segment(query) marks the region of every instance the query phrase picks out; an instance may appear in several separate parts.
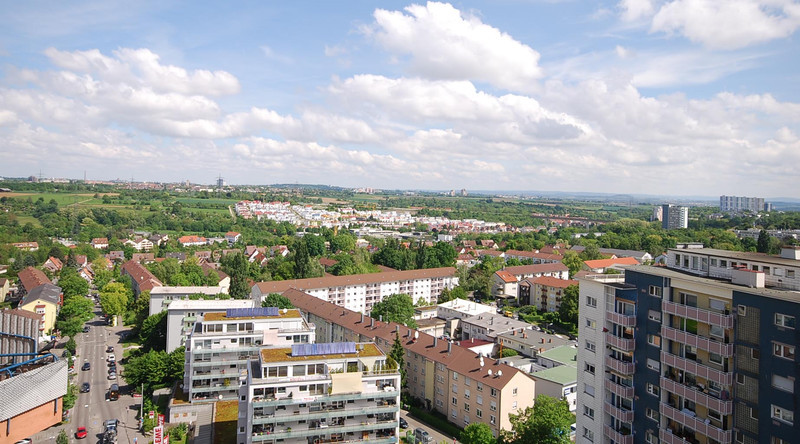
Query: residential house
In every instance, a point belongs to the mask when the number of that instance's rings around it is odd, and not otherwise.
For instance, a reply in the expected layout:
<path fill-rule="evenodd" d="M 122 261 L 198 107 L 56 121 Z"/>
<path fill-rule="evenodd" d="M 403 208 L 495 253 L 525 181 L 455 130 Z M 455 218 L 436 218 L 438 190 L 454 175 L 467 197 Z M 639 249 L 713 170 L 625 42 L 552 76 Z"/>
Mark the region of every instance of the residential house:
<path fill-rule="evenodd" d="M 468 340 L 472 338 L 485 340 L 493 342 L 497 342 L 497 336 L 511 331 L 524 332 L 532 329 L 532 325 L 526 322 L 506 317 L 502 315 L 494 313 L 484 313 L 461 320 L 461 340 Z"/>
<path fill-rule="evenodd" d="M 272 257 L 279 256 L 286 257 L 288 256 L 290 252 L 287 246 L 285 245 L 278 245 L 270 247 L 270 256 Z"/>
<path fill-rule="evenodd" d="M 202 251 L 197 251 L 194 253 L 194 257 L 198 258 L 199 262 L 200 263 L 211 262 L 212 252 L 209 250 L 206 250 Z"/>
<path fill-rule="evenodd" d="M 85 267 L 81 267 L 78 271 L 79 276 L 80 276 L 90 284 L 93 282 L 94 277 L 94 273 L 89 265 Z"/>
<path fill-rule="evenodd" d="M 28 251 L 37 251 L 39 248 L 38 242 L 20 242 L 16 243 L 12 243 L 13 246 L 21 250 Z"/>
<path fill-rule="evenodd" d="M 504 270 L 499 270 L 492 276 L 492 284 L 493 294 L 495 297 L 502 298 L 516 299 L 518 290 L 518 282 L 516 276 Z"/>
<path fill-rule="evenodd" d="M 644 251 L 630 250 L 606 248 L 598 248 L 599 253 L 605 256 L 610 256 L 614 258 L 633 257 L 641 264 L 649 263 L 655 258 L 649 253 Z M 585 250 L 585 246 L 580 245 L 575 245 L 570 249 L 579 253 Z"/>
<path fill-rule="evenodd" d="M 165 258 L 170 259 L 175 259 L 182 263 L 186 260 L 187 256 L 185 252 L 166 252 L 165 254 Z"/>
<path fill-rule="evenodd" d="M 63 267 L 62 261 L 56 257 L 50 256 L 47 260 L 43 265 L 43 267 L 52 273 L 55 274 L 59 273 Z"/>
<path fill-rule="evenodd" d="M 166 352 L 169 353 L 181 346 L 185 346 L 190 333 L 194 330 L 194 326 L 197 321 L 202 320 L 204 315 L 210 313 L 225 313 L 228 309 L 249 308 L 255 308 L 254 300 L 247 299 L 242 300 L 226 299 L 177 299 L 172 301 L 166 306 L 167 314 L 166 343 Z"/>
<path fill-rule="evenodd" d="M 131 260 L 126 262 L 122 265 L 121 272 L 122 275 L 126 275 L 131 277 L 134 293 L 136 297 L 144 291 L 152 291 L 154 288 L 163 286 L 162 282 L 158 279 L 146 268 L 141 264 L 135 260 Z"/>
<path fill-rule="evenodd" d="M 10 283 L 9 279 L 5 278 L 0 278 L 0 302 L 1 302 L 5 301 L 6 297 L 8 294 L 10 290 Z"/>
<path fill-rule="evenodd" d="M 457 256 L 456 262 L 456 266 L 466 266 L 470 268 L 476 265 L 480 262 L 476 257 L 471 254 L 466 253 L 462 253 Z"/>
<path fill-rule="evenodd" d="M 139 263 L 143 263 L 143 264 L 155 262 L 155 257 L 154 253 L 133 253 L 132 256 L 131 260 L 132 260 Z"/>
<path fill-rule="evenodd" d="M 237 242 L 241 239 L 241 234 L 237 232 L 230 231 L 225 234 L 225 238 L 227 242 L 231 245 L 235 244 Z"/>
<path fill-rule="evenodd" d="M 230 300 L 230 296 L 227 293 L 227 289 L 220 286 L 159 286 L 151 289 L 150 294 L 149 315 L 157 314 L 164 310 L 170 305 L 172 301 L 183 300 L 188 300 L 194 295 L 202 295 L 204 299 L 218 298 L 222 300 Z"/>
<path fill-rule="evenodd" d="M 18 292 L 23 294 L 28 293 L 35 288 L 47 283 L 51 283 L 50 279 L 40 270 L 31 267 L 27 267 L 19 272 L 18 273 L 18 277 L 20 285 L 18 288 Z"/>
<path fill-rule="evenodd" d="M 109 240 L 106 238 L 93 238 L 90 243 L 94 249 L 104 249 L 109 247 Z"/>
<path fill-rule="evenodd" d="M 153 242 L 146 238 L 142 237 L 135 237 L 137 238 L 127 240 L 122 244 L 128 245 L 138 251 L 143 251 L 147 252 L 153 249 Z"/>
<path fill-rule="evenodd" d="M 561 335 L 552 334 L 542 331 L 539 327 L 534 327 L 530 329 L 521 331 L 517 330 L 501 333 L 497 335 L 497 343 L 504 348 L 512 349 L 518 352 L 519 354 L 533 358 L 537 358 L 539 354 L 553 348 L 571 344 L 575 342 Z"/>
<path fill-rule="evenodd" d="M 530 375 L 536 382 L 536 396 L 543 395 L 558 399 L 566 400 L 571 412 L 577 412 L 577 380 L 578 376 L 577 359 L 578 349 L 573 346 L 563 346 L 549 350 L 539 355 L 539 366 L 544 362 L 546 369 L 535 371 Z"/>
<path fill-rule="evenodd" d="M 38 286 L 27 292 L 18 305 L 18 309 L 37 314 L 42 316 L 41 332 L 43 335 L 54 330 L 56 318 L 63 301 L 63 293 L 60 287 L 48 282 Z"/>
<path fill-rule="evenodd" d="M 560 254 L 552 254 L 533 251 L 507 250 L 505 253 L 506 260 L 514 258 L 521 261 L 526 260 L 530 260 L 534 264 L 560 263 L 563 258 Z"/>
<path fill-rule="evenodd" d="M 155 245 L 160 246 L 167 243 L 169 239 L 169 235 L 165 234 L 152 234 L 154 235 L 149 236 L 148 240 Z"/>
<path fill-rule="evenodd" d="M 557 312 L 560 306 L 564 291 L 568 286 L 574 285 L 578 286 L 579 282 L 575 280 L 562 279 L 550 276 L 542 276 L 534 278 L 528 278 L 519 283 L 519 300 L 520 305 L 533 305 L 540 311 Z"/>
<path fill-rule="evenodd" d="M 491 313 L 496 310 L 491 306 L 461 299 L 456 299 L 443 303 L 437 305 L 437 317 L 443 319 L 447 322 L 445 333 L 451 337 L 456 337 L 456 333 L 460 328 L 460 321 L 465 318 L 484 313 Z"/>
<path fill-rule="evenodd" d="M 208 243 L 206 238 L 201 236 L 193 235 L 187 235 L 179 238 L 178 241 L 181 245 L 185 247 L 194 246 L 200 246 L 207 245 Z"/>
<path fill-rule="evenodd" d="M 120 250 L 114 250 L 105 255 L 105 257 L 112 265 L 115 263 L 120 263 L 125 261 L 125 258 L 124 251 Z"/>
<path fill-rule="evenodd" d="M 515 276 L 518 281 L 528 278 L 544 276 L 550 276 L 562 279 L 568 279 L 569 270 L 562 262 L 553 262 L 551 263 L 542 263 L 530 265 L 512 266 L 507 266 L 503 268 L 503 270 Z"/>
<path fill-rule="evenodd" d="M 218 264 L 212 263 L 204 263 L 200 265 L 204 273 L 207 277 L 211 273 L 217 274 L 218 280 L 217 286 L 224 288 L 224 293 L 228 293 L 230 287 L 231 279 L 229 275 L 218 268 Z"/>
<path fill-rule="evenodd" d="M 89 265 L 88 259 L 86 255 L 75 255 L 75 260 L 77 268 L 86 267 Z"/>

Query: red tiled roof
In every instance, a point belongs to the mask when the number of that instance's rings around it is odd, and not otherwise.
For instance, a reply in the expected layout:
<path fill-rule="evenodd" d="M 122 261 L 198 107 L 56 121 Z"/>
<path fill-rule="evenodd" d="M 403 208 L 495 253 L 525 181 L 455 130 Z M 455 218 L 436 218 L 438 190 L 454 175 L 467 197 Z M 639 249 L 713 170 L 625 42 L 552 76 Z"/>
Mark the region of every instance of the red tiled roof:
<path fill-rule="evenodd" d="M 624 258 L 609 259 L 589 260 L 583 262 L 591 269 L 606 268 L 615 265 L 638 265 L 639 263 L 637 259 L 632 257 L 622 257 Z"/>
<path fill-rule="evenodd" d="M 138 262 L 132 260 L 125 262 L 122 266 L 122 271 L 130 276 L 138 284 L 140 291 L 148 291 L 158 286 L 163 286 L 163 284 L 148 270 Z"/>
<path fill-rule="evenodd" d="M 322 257 L 318 260 L 320 264 L 325 267 L 329 267 L 334 265 L 338 263 L 338 261 L 334 259 L 326 258 Z"/>
<path fill-rule="evenodd" d="M 50 279 L 42 271 L 29 266 L 18 273 L 19 280 L 27 293 L 39 286 L 47 283 L 51 283 Z"/>
<path fill-rule="evenodd" d="M 524 257 L 525 258 L 546 260 L 559 261 L 563 259 L 562 255 L 554 254 L 540 253 L 529 251 L 511 250 L 507 250 L 505 253 L 507 257 L 510 256 Z"/>
<path fill-rule="evenodd" d="M 434 347 L 434 337 L 420 331 L 418 340 L 414 340 L 415 330 L 393 322 L 372 321 L 367 317 L 361 323 L 361 314 L 338 306 L 295 289 L 290 289 L 283 293 L 298 309 L 315 315 L 335 324 L 340 325 L 361 335 L 364 341 L 375 341 L 375 337 L 393 343 L 398 327 L 400 339 L 405 349 L 424 356 L 432 361 L 441 363 L 450 369 L 493 388 L 502 390 L 520 371 L 505 364 L 500 364 L 492 358 L 484 357 L 484 367 L 480 366 L 480 355 L 462 346 L 453 344 L 448 353 L 448 342 L 440 339 Z M 502 376 L 497 376 L 497 370 L 502 370 Z M 488 375 L 488 369 L 492 370 L 493 376 Z"/>
<path fill-rule="evenodd" d="M 324 288 L 398 281 L 426 278 L 436 278 L 456 275 L 456 270 L 453 266 L 440 268 L 362 274 L 342 276 L 333 276 L 281 281 L 260 282 L 255 284 L 259 289 L 261 294 L 280 293 L 292 288 L 303 289 L 309 289 Z"/>
<path fill-rule="evenodd" d="M 549 276 L 543 276 L 531 279 L 532 283 L 545 286 L 560 288 L 565 288 L 571 285 L 577 285 L 580 283 L 576 280 L 571 280 L 559 279 L 555 277 Z"/>
<path fill-rule="evenodd" d="M 509 283 L 513 283 L 517 282 L 517 278 L 512 274 L 508 272 L 503 270 L 500 270 L 495 273 L 498 277 L 500 277 L 504 282 Z"/>
<path fill-rule="evenodd" d="M 537 274 L 544 273 L 568 271 L 568 268 L 562 262 L 557 262 L 553 263 L 535 264 L 530 265 L 510 266 L 505 267 L 504 270 L 514 275 Z"/>
<path fill-rule="evenodd" d="M 186 235 L 186 236 L 179 237 L 178 242 L 183 244 L 185 243 L 206 242 L 206 238 L 202 237 L 203 236 L 191 235 Z"/>

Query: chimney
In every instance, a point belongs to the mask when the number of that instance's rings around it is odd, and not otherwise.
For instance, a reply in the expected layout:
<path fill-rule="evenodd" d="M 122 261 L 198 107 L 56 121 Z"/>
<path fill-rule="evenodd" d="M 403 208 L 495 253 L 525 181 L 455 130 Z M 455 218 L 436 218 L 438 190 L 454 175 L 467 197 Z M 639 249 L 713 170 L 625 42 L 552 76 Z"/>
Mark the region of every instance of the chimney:
<path fill-rule="evenodd" d="M 363 323 L 364 321 L 364 313 L 361 313 L 361 318 L 360 323 Z"/>
<path fill-rule="evenodd" d="M 474 343 L 474 338 L 475 337 L 471 338 L 471 343 Z"/>
<path fill-rule="evenodd" d="M 448 342 L 448 346 L 447 349 L 448 353 L 450 353 L 452 349 L 452 343 Z"/>
<path fill-rule="evenodd" d="M 438 337 L 435 337 L 434 335 L 433 342 L 433 347 L 435 348 L 438 344 Z"/>
<path fill-rule="evenodd" d="M 381 315 L 379 315 L 379 319 L 382 323 L 383 320 L 383 316 Z"/>
<path fill-rule="evenodd" d="M 400 327 L 399 324 L 397 325 L 396 326 L 395 332 L 398 334 L 399 334 Z"/>
<path fill-rule="evenodd" d="M 545 340 L 543 336 L 541 339 L 540 337 L 540 343 L 543 343 L 541 344 L 545 343 Z"/>
<path fill-rule="evenodd" d="M 406 336 L 410 338 L 411 336 L 411 330 L 409 329 L 407 330 L 407 334 Z"/>
<path fill-rule="evenodd" d="M 373 327 L 374 325 L 374 318 L 370 318 L 370 327 Z"/>

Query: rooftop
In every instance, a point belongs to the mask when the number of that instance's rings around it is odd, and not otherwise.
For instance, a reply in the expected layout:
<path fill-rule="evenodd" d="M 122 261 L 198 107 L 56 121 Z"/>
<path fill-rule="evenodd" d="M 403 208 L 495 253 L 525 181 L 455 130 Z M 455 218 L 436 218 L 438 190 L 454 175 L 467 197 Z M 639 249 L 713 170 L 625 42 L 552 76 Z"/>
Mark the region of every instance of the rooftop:
<path fill-rule="evenodd" d="M 456 269 L 452 267 L 400 271 L 392 271 L 342 276 L 328 276 L 317 278 L 300 279 L 280 281 L 260 282 L 255 285 L 263 296 L 272 293 L 281 293 L 291 288 L 306 290 L 320 288 L 338 287 L 398 281 L 456 276 Z"/>
<path fill-rule="evenodd" d="M 539 358 L 546 358 L 552 361 L 558 362 L 565 365 L 574 365 L 573 363 L 577 362 L 577 355 L 578 351 L 577 347 L 570 345 L 564 345 L 539 353 Z"/>
<path fill-rule="evenodd" d="M 469 317 L 462 320 L 462 322 L 486 328 L 488 330 L 499 330 L 506 331 L 508 330 L 531 329 L 532 325 L 526 322 L 506 317 L 499 314 L 487 312 Z"/>
<path fill-rule="evenodd" d="M 549 381 L 563 385 L 569 385 L 577 382 L 577 367 L 570 365 L 564 365 L 537 371 L 531 374 L 532 377 Z"/>
<path fill-rule="evenodd" d="M 594 269 L 610 267 L 614 265 L 640 265 L 637 259 L 633 257 L 622 257 L 620 258 L 612 259 L 608 259 L 588 260 L 583 262 L 591 269 Z"/>
<path fill-rule="evenodd" d="M 733 251 L 708 248 L 697 248 L 683 249 L 673 248 L 668 251 L 680 254 L 698 254 L 757 262 L 763 262 L 783 265 L 788 266 L 800 267 L 800 261 L 769 254 L 761 253 Z"/>
<path fill-rule="evenodd" d="M 202 294 L 209 295 L 226 294 L 225 288 L 216 286 L 212 287 L 204 286 L 162 286 L 151 289 L 151 296 L 156 295 L 193 294 Z"/>
<path fill-rule="evenodd" d="M 504 268 L 505 271 L 515 275 L 521 275 L 545 273 L 560 271 L 568 271 L 568 268 L 562 262 L 554 262 L 552 263 L 548 263 L 514 266 L 508 266 Z"/>
<path fill-rule="evenodd" d="M 299 356 L 292 356 L 292 347 L 270 348 L 263 348 L 261 352 L 262 363 L 292 362 L 303 361 L 320 361 L 358 357 L 373 357 L 384 356 L 384 353 L 373 343 L 357 344 L 355 353 L 345 353 Z"/>
<path fill-rule="evenodd" d="M 211 300 L 200 299 L 194 300 L 184 300 L 182 299 L 173 301 L 169 304 L 167 309 L 170 311 L 175 310 L 188 310 L 195 309 L 199 310 L 208 309 L 218 309 L 222 310 L 230 308 L 250 308 L 254 307 L 255 301 L 248 299 L 233 299 Z"/>
<path fill-rule="evenodd" d="M 505 338 L 522 344 L 538 350 L 543 349 L 549 349 L 569 344 L 574 342 L 563 336 L 548 333 L 534 329 L 530 329 L 522 332 L 508 332 L 498 335 L 499 338 Z"/>
<path fill-rule="evenodd" d="M 262 315 L 250 316 L 234 316 L 228 317 L 226 312 L 208 313 L 204 315 L 204 321 L 215 321 L 238 320 L 272 319 L 279 319 L 302 318 L 301 312 L 297 309 L 289 309 L 285 310 L 280 310 L 277 316 Z M 227 307 L 231 309 L 235 307 Z"/>

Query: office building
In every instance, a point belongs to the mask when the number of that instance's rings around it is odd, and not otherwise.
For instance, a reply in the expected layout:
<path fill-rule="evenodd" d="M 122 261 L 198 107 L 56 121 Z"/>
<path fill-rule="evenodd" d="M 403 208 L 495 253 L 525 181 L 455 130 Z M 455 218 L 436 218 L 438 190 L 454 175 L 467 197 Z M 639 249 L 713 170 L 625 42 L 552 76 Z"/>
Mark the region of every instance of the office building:
<path fill-rule="evenodd" d="M 800 431 L 800 423 L 795 422 L 798 360 L 795 351 L 798 341 L 796 320 L 800 315 L 799 248 L 786 248 L 779 256 L 680 246 L 668 251 L 667 267 L 634 266 L 626 269 L 624 276 L 586 276 L 580 284 L 577 442 L 612 442 L 619 443 L 650 442 L 673 443 L 779 443 L 796 442 Z"/>
<path fill-rule="evenodd" d="M 670 204 L 662 205 L 662 228 L 669 230 L 675 229 L 686 228 L 688 227 L 688 207 L 679 206 Z"/>
<path fill-rule="evenodd" d="M 239 388 L 239 411 L 237 440 L 240 444 L 267 443 L 304 444 L 318 442 L 365 442 L 381 444 L 397 443 L 399 439 L 399 416 L 401 379 L 396 364 L 387 363 L 387 356 L 373 343 L 337 343 L 299 344 L 289 347 L 264 347 L 256 360 L 251 361 L 243 384 Z"/>
<path fill-rule="evenodd" d="M 758 213 L 764 211 L 771 211 L 772 204 L 766 203 L 764 198 L 755 197 L 733 196 L 728 196 L 722 195 L 720 198 L 720 202 L 719 206 L 721 212 L 747 212 Z"/>
<path fill-rule="evenodd" d="M 189 338 L 186 342 L 186 355 L 184 381 L 184 391 L 192 403 L 231 399 L 237 399 L 240 373 L 246 370 L 249 359 L 258 359 L 260 350 L 266 345 L 281 346 L 315 342 L 315 331 L 313 326 L 309 325 L 297 309 L 280 309 L 273 307 L 257 308 L 231 308 L 222 313 L 206 313 L 201 321 L 196 322 Z"/>

